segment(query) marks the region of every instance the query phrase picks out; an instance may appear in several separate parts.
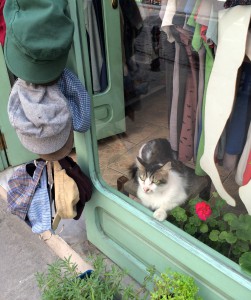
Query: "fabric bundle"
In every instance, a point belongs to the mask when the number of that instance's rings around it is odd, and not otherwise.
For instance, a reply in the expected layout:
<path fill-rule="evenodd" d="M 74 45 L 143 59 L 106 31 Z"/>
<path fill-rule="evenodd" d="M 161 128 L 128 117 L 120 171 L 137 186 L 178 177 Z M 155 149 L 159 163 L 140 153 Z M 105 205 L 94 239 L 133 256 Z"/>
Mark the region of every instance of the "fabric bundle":
<path fill-rule="evenodd" d="M 9 188 L 7 194 L 8 208 L 11 213 L 16 215 L 23 220 L 27 221 L 32 228 L 33 232 L 39 234 L 47 230 L 56 230 L 61 219 L 73 219 L 78 220 L 82 213 L 86 202 L 90 200 L 92 193 L 92 185 L 90 180 L 82 171 L 78 164 L 69 157 L 65 157 L 61 162 L 57 161 L 53 162 L 53 168 L 52 177 L 53 183 L 51 186 L 49 167 L 51 165 L 43 160 L 32 161 L 17 168 L 12 175 L 8 182 Z M 56 215 L 52 215 L 52 205 L 54 205 Z"/>

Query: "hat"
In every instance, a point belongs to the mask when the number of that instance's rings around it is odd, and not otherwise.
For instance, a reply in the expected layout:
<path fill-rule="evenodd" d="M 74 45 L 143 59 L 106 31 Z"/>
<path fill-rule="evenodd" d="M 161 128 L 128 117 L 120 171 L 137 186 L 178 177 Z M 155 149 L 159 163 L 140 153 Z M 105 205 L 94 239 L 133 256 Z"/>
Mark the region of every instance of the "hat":
<path fill-rule="evenodd" d="M 73 130 L 71 130 L 69 135 L 68 139 L 61 149 L 53 153 L 47 154 L 38 154 L 40 157 L 41 158 L 47 161 L 55 161 L 60 160 L 69 155 L 72 150 L 74 142 L 74 137 Z"/>
<path fill-rule="evenodd" d="M 89 95 L 87 91 L 77 76 L 72 72 L 66 68 L 65 68 L 60 77 L 57 83 L 59 87 L 60 91 L 61 91 L 68 101 L 69 107 L 71 111 L 72 115 L 73 123 L 73 127 L 74 131 L 81 132 L 85 132 L 90 129 L 91 121 L 91 100 Z"/>
<path fill-rule="evenodd" d="M 54 218 L 53 227 L 54 231 L 57 227 L 58 223 L 62 217 L 62 219 L 72 219 L 77 215 L 76 206 L 79 200 L 79 191 L 76 183 L 71 177 L 67 175 L 65 170 L 61 168 L 61 167 L 58 161 L 53 162 L 54 176 L 55 201 L 56 210 L 56 214 Z"/>
<path fill-rule="evenodd" d="M 79 192 L 79 197 L 80 197 L 79 201 L 76 206 L 77 214 L 74 218 L 75 220 L 79 219 L 85 206 L 85 203 L 89 201 L 92 195 L 92 183 L 89 177 L 86 176 L 83 172 L 80 167 L 71 157 L 67 156 L 60 160 L 59 159 L 59 163 L 63 169 L 65 169 L 67 175 L 74 179 L 77 185 Z"/>
<path fill-rule="evenodd" d="M 69 146 L 72 138 L 68 139 L 72 131 L 72 120 L 70 111 L 68 107 L 67 100 L 59 90 L 56 84 L 48 86 L 29 84 L 19 78 L 14 85 L 10 94 L 8 105 L 8 111 L 10 123 L 15 129 L 19 139 L 25 148 L 34 153 L 43 155 L 56 152 L 66 145 Z"/>
<path fill-rule="evenodd" d="M 27 165 L 23 164 L 16 169 L 11 177 L 8 181 L 9 188 L 7 194 L 8 210 L 13 214 L 17 215 L 21 219 L 25 220 L 31 202 L 39 182 L 43 170 L 46 164 L 44 161 L 37 161 L 34 172 L 32 176 L 27 172 Z"/>
<path fill-rule="evenodd" d="M 68 57 L 68 53 L 73 40 L 74 24 L 67 14 L 67 8 L 68 2 L 65 0 L 31 0 L 18 0 L 14 1 L 10 0 L 6 0 L 4 11 L 4 16 L 7 29 L 4 50 L 5 59 L 8 67 L 13 74 L 26 81 L 39 84 L 46 83 L 54 80 L 59 77 L 65 66 Z"/>

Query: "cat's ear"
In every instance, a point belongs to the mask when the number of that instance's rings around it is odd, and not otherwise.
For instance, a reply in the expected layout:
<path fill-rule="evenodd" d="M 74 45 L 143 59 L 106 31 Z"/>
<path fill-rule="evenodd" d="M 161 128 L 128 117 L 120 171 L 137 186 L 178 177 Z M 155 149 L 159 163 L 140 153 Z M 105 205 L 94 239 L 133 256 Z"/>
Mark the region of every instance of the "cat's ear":
<path fill-rule="evenodd" d="M 143 170 L 145 168 L 144 165 L 143 160 L 139 157 L 137 155 L 136 160 L 136 166 L 137 166 L 139 170 Z"/>
<path fill-rule="evenodd" d="M 170 161 L 166 163 L 163 167 L 166 171 L 170 171 L 172 169 L 172 165 Z"/>

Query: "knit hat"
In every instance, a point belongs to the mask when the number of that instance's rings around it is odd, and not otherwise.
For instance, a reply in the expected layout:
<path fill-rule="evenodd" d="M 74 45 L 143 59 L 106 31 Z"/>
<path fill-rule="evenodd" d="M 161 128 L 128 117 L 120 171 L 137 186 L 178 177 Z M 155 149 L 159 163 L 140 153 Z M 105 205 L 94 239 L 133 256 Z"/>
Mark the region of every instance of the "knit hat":
<path fill-rule="evenodd" d="M 26 81 L 39 84 L 51 82 L 60 76 L 65 66 L 73 39 L 74 26 L 73 22 L 67 14 L 68 1 L 64 0 L 15 0 L 6 0 L 4 11 L 4 16 L 7 29 L 6 34 L 4 53 L 7 65 L 11 72 L 18 77 Z"/>
<path fill-rule="evenodd" d="M 8 111 L 10 123 L 14 127 L 19 138 L 24 147 L 30 151 L 37 154 L 45 155 L 54 153 L 61 149 L 66 145 L 68 146 L 73 144 L 73 138 L 69 136 L 72 134 L 72 120 L 70 111 L 68 107 L 67 100 L 59 90 L 57 84 L 49 86 L 45 86 L 29 84 L 19 78 L 14 85 L 10 94 L 8 105 Z"/>

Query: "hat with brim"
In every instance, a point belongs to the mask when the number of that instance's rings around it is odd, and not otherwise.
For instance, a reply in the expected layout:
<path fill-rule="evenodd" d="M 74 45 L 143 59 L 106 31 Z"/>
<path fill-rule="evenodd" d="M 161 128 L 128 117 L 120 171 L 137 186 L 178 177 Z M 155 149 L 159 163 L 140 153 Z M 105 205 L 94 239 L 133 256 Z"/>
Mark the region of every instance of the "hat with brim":
<path fill-rule="evenodd" d="M 13 74 L 22 79 L 30 83 L 43 84 L 53 81 L 59 77 L 65 67 L 67 60 L 69 51 L 72 45 L 74 29 L 74 23 L 67 14 L 68 1 L 64 0 L 31 0 L 18 0 L 14 6 L 13 1 L 6 0 L 4 11 L 4 16 L 7 30 L 4 48 L 5 59 L 8 67 Z"/>
<path fill-rule="evenodd" d="M 60 160 L 68 155 L 69 155 L 72 150 L 74 142 L 74 137 L 73 130 L 71 130 L 68 138 L 65 144 L 62 148 L 57 151 L 53 153 L 47 154 L 38 154 L 40 157 L 41 158 L 47 161 L 56 161 Z"/>
<path fill-rule="evenodd" d="M 13 41 L 13 39 L 9 38 L 9 35 L 6 35 L 4 48 L 5 58 L 6 63 L 9 69 L 15 76 L 20 78 L 28 82 L 39 84 L 47 83 L 52 81 L 58 78 L 61 74 L 65 67 L 67 61 L 68 55 L 68 51 L 66 54 L 59 57 L 55 60 L 32 60 L 19 49 Z"/>
<path fill-rule="evenodd" d="M 42 155 L 54 154 L 50 160 L 58 155 L 57 157 L 62 157 L 63 153 L 69 153 L 68 149 L 72 146 L 73 142 L 72 123 L 72 119 L 67 100 L 58 88 L 57 84 L 46 86 L 31 84 L 29 84 L 19 78 L 15 83 L 11 91 L 8 104 L 8 114 L 10 122 L 16 131 L 18 137 L 24 147 L 34 153 Z"/>

